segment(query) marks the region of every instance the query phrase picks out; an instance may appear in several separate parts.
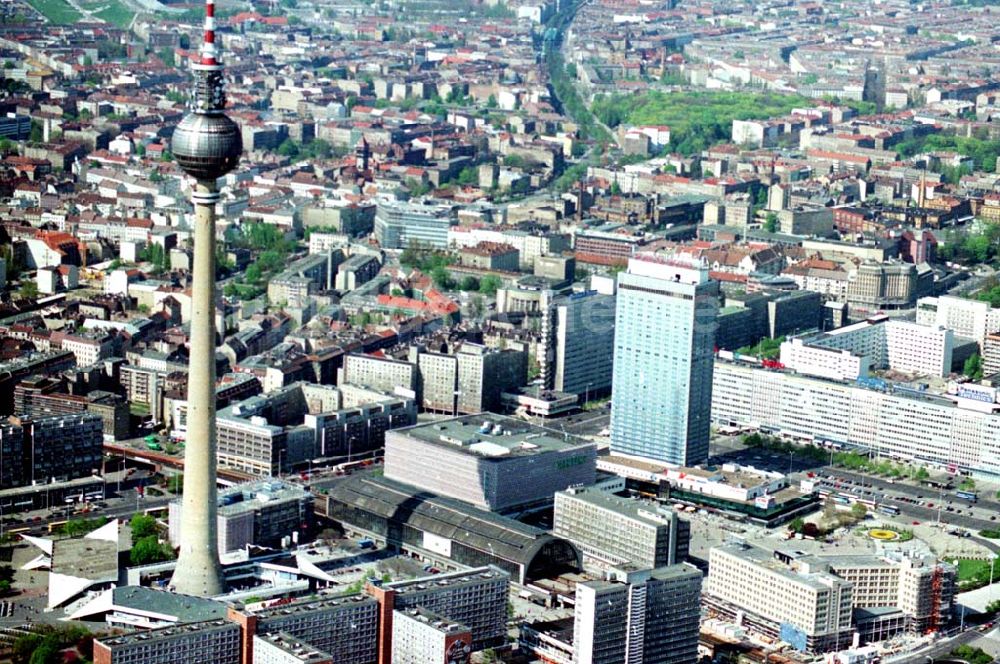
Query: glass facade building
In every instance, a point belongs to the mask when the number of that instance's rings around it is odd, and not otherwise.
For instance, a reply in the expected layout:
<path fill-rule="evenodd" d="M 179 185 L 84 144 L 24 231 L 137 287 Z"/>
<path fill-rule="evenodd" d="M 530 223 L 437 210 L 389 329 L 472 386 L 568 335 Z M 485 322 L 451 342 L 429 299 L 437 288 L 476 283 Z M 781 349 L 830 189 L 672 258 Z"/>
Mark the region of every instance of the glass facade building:
<path fill-rule="evenodd" d="M 707 264 L 691 259 L 645 254 L 630 259 L 628 271 L 619 274 L 615 330 L 611 425 L 612 452 L 687 466 L 701 463 L 708 457 L 718 284 L 709 279 Z"/>

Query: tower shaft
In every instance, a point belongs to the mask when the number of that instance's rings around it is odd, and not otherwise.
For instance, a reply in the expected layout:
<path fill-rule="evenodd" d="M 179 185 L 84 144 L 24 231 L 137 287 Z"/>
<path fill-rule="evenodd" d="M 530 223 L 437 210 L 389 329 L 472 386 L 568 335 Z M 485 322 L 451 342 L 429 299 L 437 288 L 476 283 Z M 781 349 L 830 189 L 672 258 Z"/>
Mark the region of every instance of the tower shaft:
<path fill-rule="evenodd" d="M 215 353 L 215 205 L 219 197 L 215 182 L 199 181 L 192 197 L 195 207 L 194 255 L 187 404 L 187 438 L 185 448 L 184 489 L 182 503 L 179 560 L 171 583 L 177 592 L 203 597 L 221 594 L 226 589 L 219 559 L 217 532 Z"/>

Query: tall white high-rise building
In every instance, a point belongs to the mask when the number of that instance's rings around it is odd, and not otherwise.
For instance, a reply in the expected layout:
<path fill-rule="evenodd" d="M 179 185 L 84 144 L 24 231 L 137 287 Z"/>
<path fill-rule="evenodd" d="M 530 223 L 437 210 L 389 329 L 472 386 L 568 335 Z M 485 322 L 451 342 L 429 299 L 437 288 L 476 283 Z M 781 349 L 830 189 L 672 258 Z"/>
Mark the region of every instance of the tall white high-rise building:
<path fill-rule="evenodd" d="M 707 264 L 702 261 L 679 256 L 641 254 L 629 260 L 628 272 L 619 274 L 616 312 L 611 424 L 611 444 L 613 452 L 683 465 L 695 465 L 708 457 L 718 284 L 709 279 Z"/>

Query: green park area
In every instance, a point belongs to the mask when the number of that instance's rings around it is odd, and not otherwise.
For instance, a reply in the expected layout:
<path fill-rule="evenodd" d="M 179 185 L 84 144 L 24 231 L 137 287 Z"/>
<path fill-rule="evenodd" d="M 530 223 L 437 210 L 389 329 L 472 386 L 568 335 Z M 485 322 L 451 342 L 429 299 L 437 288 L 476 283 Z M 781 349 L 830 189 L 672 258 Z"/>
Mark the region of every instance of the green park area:
<path fill-rule="evenodd" d="M 652 91 L 641 94 L 625 95 L 617 94 L 598 97 L 593 103 L 592 110 L 595 116 L 610 127 L 621 125 L 668 125 L 671 129 L 671 149 L 682 154 L 690 154 L 707 148 L 716 143 L 730 140 L 733 120 L 765 119 L 785 115 L 794 108 L 812 106 L 816 101 L 796 95 L 760 93 L 704 91 L 673 93 Z"/>
<path fill-rule="evenodd" d="M 128 28 L 133 20 L 135 13 L 116 0 L 109 0 L 100 3 L 101 7 L 92 12 L 94 16 L 122 28 Z"/>
<path fill-rule="evenodd" d="M 28 0 L 29 4 L 50 22 L 59 25 L 66 25 L 74 23 L 82 18 L 81 14 L 64 0 Z"/>

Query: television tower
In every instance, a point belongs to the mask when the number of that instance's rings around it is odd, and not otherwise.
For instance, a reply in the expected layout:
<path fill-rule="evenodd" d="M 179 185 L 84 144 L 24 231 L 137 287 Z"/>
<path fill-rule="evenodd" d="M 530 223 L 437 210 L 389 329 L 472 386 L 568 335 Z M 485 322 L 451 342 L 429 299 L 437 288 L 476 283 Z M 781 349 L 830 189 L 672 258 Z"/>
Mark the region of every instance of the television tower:
<path fill-rule="evenodd" d="M 203 597 L 221 594 L 226 589 L 218 553 L 217 532 L 215 361 L 215 206 L 219 199 L 217 179 L 235 168 L 242 152 L 241 132 L 236 124 L 224 114 L 225 101 L 223 71 L 216 42 L 214 19 L 214 0 L 206 0 L 204 39 L 199 60 L 192 65 L 196 78 L 193 107 L 176 127 L 171 142 L 172 153 L 179 166 L 196 180 L 192 195 L 195 212 L 191 332 L 188 381 L 187 439 L 186 443 L 179 559 L 171 583 L 176 592 Z"/>

